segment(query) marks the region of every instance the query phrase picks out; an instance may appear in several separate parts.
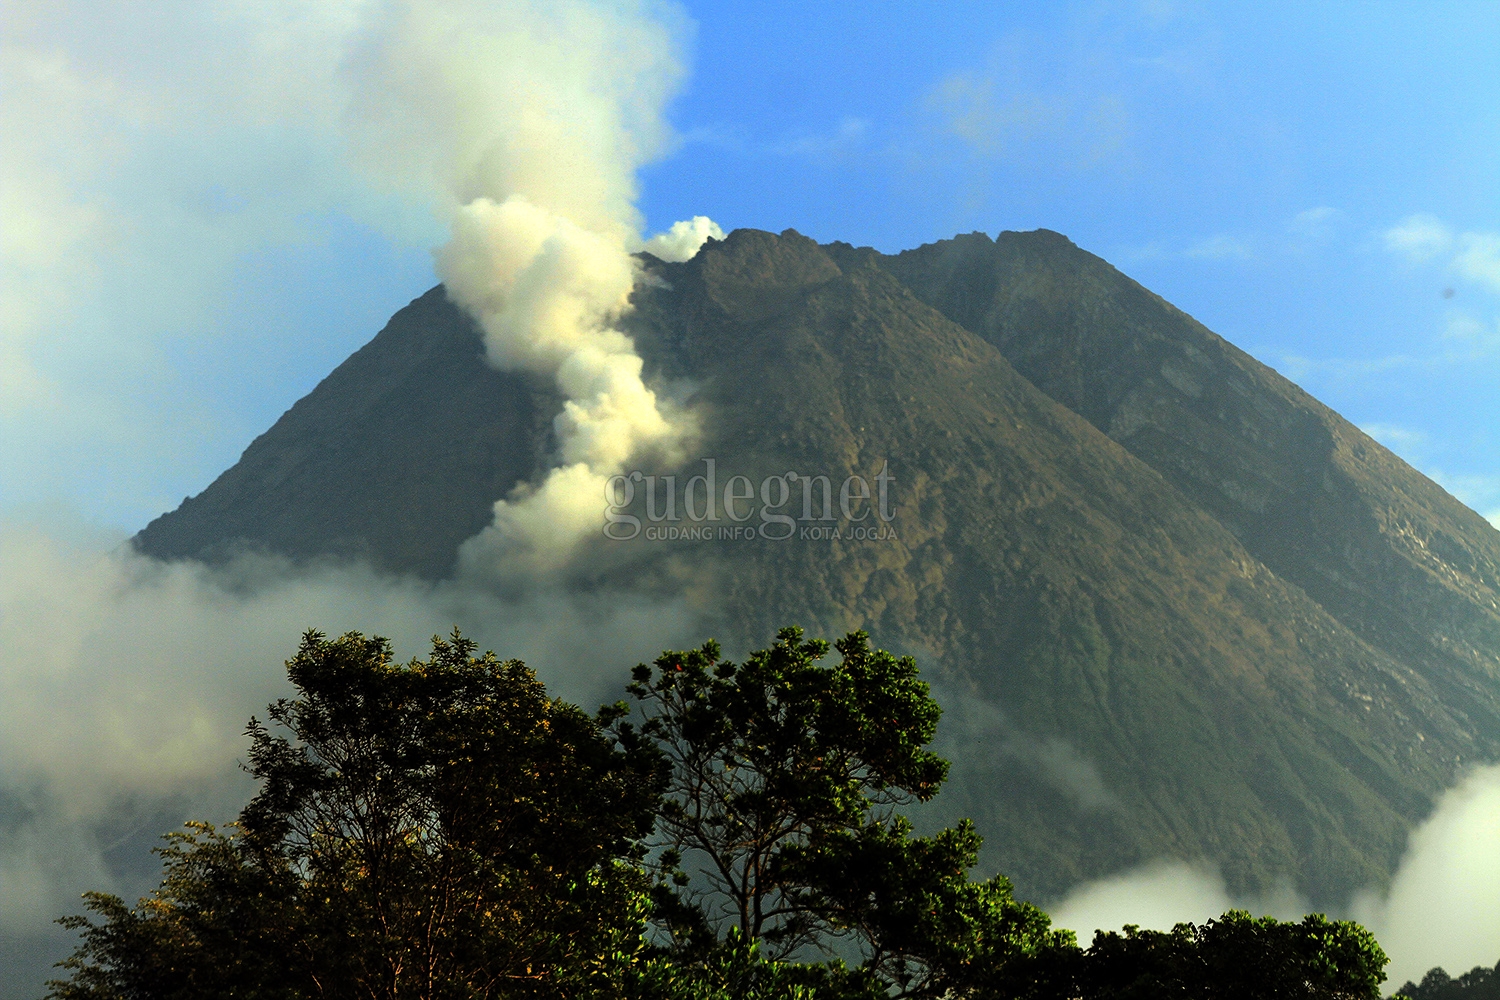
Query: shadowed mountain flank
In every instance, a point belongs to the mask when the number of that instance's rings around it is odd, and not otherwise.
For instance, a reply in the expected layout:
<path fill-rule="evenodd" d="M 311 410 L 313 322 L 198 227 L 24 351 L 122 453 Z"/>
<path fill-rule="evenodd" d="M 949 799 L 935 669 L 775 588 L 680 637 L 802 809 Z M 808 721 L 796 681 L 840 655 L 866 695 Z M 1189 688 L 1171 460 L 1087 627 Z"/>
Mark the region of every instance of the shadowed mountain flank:
<path fill-rule="evenodd" d="M 1366 641 L 1420 668 L 1468 727 L 1494 741 L 1500 729 L 1500 531 L 1327 407 L 1154 294 L 1056 233 L 1042 232 L 968 235 L 889 257 L 847 250 L 877 260 L 924 301 L 994 344 L 1032 383 L 1125 446 L 1233 531 L 1258 559 L 1295 584 Z"/>
<path fill-rule="evenodd" d="M 943 809 L 973 814 L 987 838 L 986 863 L 1011 875 L 1024 895 L 1050 898 L 1078 881 L 1166 855 L 1218 865 L 1235 890 L 1266 890 L 1288 880 L 1328 904 L 1388 877 L 1412 828 L 1463 761 L 1495 755 L 1494 684 L 1483 670 L 1491 539 L 1445 494 L 1277 376 L 1061 237 L 1046 233 L 964 237 L 899 256 L 742 229 L 679 265 L 649 259 L 626 322 L 656 384 L 685 396 L 703 428 L 689 463 L 639 470 L 678 490 L 713 458 L 719 491 L 736 475 L 757 486 L 778 475 L 892 477 L 889 523 L 868 502 L 862 512 L 880 538 L 855 537 L 843 515 L 829 516 L 838 537 L 800 531 L 826 524 L 799 490 L 784 510 L 813 517 L 782 541 L 719 504 L 706 539 L 590 541 L 571 565 L 574 585 L 687 595 L 721 639 L 742 650 L 788 621 L 828 635 L 863 626 L 880 644 L 918 654 L 948 706 L 940 738 L 956 765 Z M 365 552 L 385 567 L 435 576 L 450 571 L 457 543 L 486 524 L 492 502 L 546 466 L 555 401 L 525 380 L 485 369 L 476 329 L 435 291 L 419 299 L 248 449 L 239 466 L 137 537 L 143 551 L 181 557 L 250 542 L 295 556 Z M 1453 540 L 1422 533 L 1425 544 L 1474 554 L 1448 577 L 1446 594 L 1392 554 L 1389 586 L 1414 586 L 1429 604 L 1403 608 L 1404 647 L 1297 575 L 1348 576 L 1352 559 L 1387 558 L 1362 523 L 1338 519 L 1376 495 L 1347 490 L 1326 468 L 1360 470 L 1360 463 L 1392 462 L 1380 511 L 1428 503 Z M 1313 527 L 1351 532 L 1303 547 L 1266 518 L 1330 481 L 1337 496 Z M 1187 459 L 1243 463 L 1247 511 L 1237 516 L 1223 470 L 1202 472 Z M 1441 651 L 1428 633 L 1470 643 L 1473 656 Z M 644 496 L 631 509 L 649 525 Z"/>
<path fill-rule="evenodd" d="M 477 328 L 437 287 L 400 310 L 371 342 L 352 355 L 247 448 L 240 460 L 200 494 L 148 525 L 134 540 L 139 551 L 163 559 L 195 557 L 216 560 L 243 549 L 267 551 L 303 559 L 325 556 L 368 559 L 379 568 L 437 578 L 450 574 L 458 545 L 490 523 L 494 502 L 542 470 L 551 447 L 551 420 L 560 405 L 549 385 L 526 376 L 497 371 L 486 364 Z"/>

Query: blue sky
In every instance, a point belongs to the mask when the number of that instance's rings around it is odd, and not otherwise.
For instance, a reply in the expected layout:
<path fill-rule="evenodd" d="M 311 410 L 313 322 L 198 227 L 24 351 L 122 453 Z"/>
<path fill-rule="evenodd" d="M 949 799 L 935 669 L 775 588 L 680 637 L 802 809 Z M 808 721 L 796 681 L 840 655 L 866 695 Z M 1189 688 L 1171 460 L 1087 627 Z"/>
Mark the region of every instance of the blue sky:
<path fill-rule="evenodd" d="M 1123 3 L 745 4 L 627 0 L 575 17 L 585 0 L 0 0 L 0 639 L 0 800 L 22 803 L 29 819 L 0 839 L 0 996 L 24 995 L 5 963 L 43 954 L 33 943 L 85 888 L 130 888 L 111 868 L 123 799 L 224 804 L 246 717 L 283 689 L 279 662 L 302 627 L 380 631 L 408 652 L 458 619 L 485 643 L 538 664 L 566 697 L 664 644 L 672 610 L 613 601 L 605 624 L 544 592 L 524 609 L 346 570 L 267 581 L 262 591 L 230 594 L 196 566 L 148 566 L 117 547 L 121 538 L 205 487 L 290 406 L 436 279 L 432 249 L 447 242 L 467 152 L 487 155 L 513 133 L 553 136 L 498 164 L 499 197 L 549 195 L 551 212 L 596 179 L 595 223 L 624 226 L 616 196 L 636 177 L 641 236 L 691 217 L 897 250 L 965 232 L 1045 227 L 1062 232 L 1295 380 L 1500 524 L 1500 202 L 1500 5 Z M 1392 896 L 1426 938 L 1382 937 L 1406 973 L 1492 961 L 1500 880 L 1490 843 L 1500 796 L 1489 793 L 1455 839 L 1414 840 L 1453 873 L 1440 892 L 1418 864 L 1414 907 Z M 426 77 L 403 76 L 376 56 L 410 42 Z M 619 36 L 547 36 L 558 25 L 615 25 Z M 498 37 L 522 54 L 511 64 L 474 58 Z M 525 115 L 535 94 L 580 116 Z M 1172 920 L 1220 912 L 1211 877 L 1203 912 L 1174 909 Z M 495 97 L 481 86 L 499 79 L 517 89 Z"/>
<path fill-rule="evenodd" d="M 1304 386 L 1487 515 L 1500 513 L 1500 201 L 1500 9 L 1492 5 L 1236 5 L 1092 2 L 1054 5 L 710 4 L 647 8 L 674 26 L 686 73 L 667 114 L 677 138 L 638 178 L 647 233 L 699 213 L 729 227 L 785 228 L 892 251 L 964 232 L 1045 227 L 1064 233 Z M 352 185 L 319 133 L 320 68 L 306 39 L 344 30 L 338 23 L 272 25 L 300 46 L 247 51 L 224 14 L 169 3 L 149 21 L 100 3 L 71 12 L 6 4 L 14 47 L 5 62 L 6 228 L 0 365 L 13 371 L 0 405 L 0 512 L 70 509 L 87 519 L 129 531 L 203 487 L 282 412 L 434 279 L 429 251 L 446 233 L 420 205 Z"/>
<path fill-rule="evenodd" d="M 654 221 L 700 207 L 727 226 L 794 227 L 821 240 L 842 239 L 893 251 L 962 231 L 1053 228 L 1106 259 L 1308 389 L 1488 514 L 1500 510 L 1500 325 L 1500 268 L 1456 268 L 1457 244 L 1422 255 L 1398 251 L 1386 234 L 1412 215 L 1425 214 L 1481 245 L 1500 228 L 1500 14 L 1495 6 L 1086 4 L 1057 6 L 972 4 L 907 10 L 859 4 L 824 5 L 816 19 L 781 9 L 749 17 L 700 6 L 694 85 L 675 108 L 685 143 L 674 157 L 646 171 L 645 207 Z"/>

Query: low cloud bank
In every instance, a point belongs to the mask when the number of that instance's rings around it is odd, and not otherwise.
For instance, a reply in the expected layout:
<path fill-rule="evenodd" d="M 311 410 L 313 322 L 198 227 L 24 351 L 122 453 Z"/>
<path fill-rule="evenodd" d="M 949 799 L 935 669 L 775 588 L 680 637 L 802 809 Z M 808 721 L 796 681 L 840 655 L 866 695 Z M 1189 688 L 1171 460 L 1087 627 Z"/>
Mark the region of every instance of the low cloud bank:
<path fill-rule="evenodd" d="M 117 538 L 112 550 L 31 524 L 0 524 L 0 966 L 31 950 L 65 948 L 49 922 L 80 907 L 78 895 L 89 888 L 113 891 L 133 899 L 155 883 L 155 866 L 146 852 L 160 834 L 188 818 L 231 820 L 252 790 L 236 766 L 245 751 L 244 726 L 274 698 L 291 693 L 283 667 L 308 627 L 335 634 L 350 630 L 388 635 L 401 659 L 426 654 L 431 636 L 459 627 L 484 647 L 531 663 L 552 692 L 589 708 L 620 695 L 631 665 L 655 657 L 664 645 L 688 645 L 703 639 L 685 606 L 616 594 L 572 595 L 536 587 L 522 600 L 505 600 L 463 583 L 432 584 L 382 575 L 360 566 L 292 567 L 279 559 L 247 558 L 214 570 L 195 563 L 163 564 L 137 555 Z M 46 966 L 63 954 L 31 955 L 22 995 L 34 995 Z M 15 969 L 0 968 L 0 979 L 14 983 Z"/>
<path fill-rule="evenodd" d="M 145 852 L 161 832 L 192 816 L 219 822 L 232 818 L 251 790 L 235 763 L 244 756 L 244 722 L 289 689 L 282 668 L 305 628 L 386 634 L 402 658 L 424 654 L 431 636 L 458 625 L 484 647 L 531 662 L 553 692 L 588 707 L 617 695 L 630 664 L 702 640 L 701 625 L 683 604 L 611 593 L 579 597 L 537 588 L 524 600 L 504 600 L 468 583 L 435 584 L 386 576 L 359 566 L 292 567 L 279 559 L 247 558 L 214 570 L 195 563 L 164 564 L 138 556 L 121 540 L 14 522 L 0 525 L 0 965 L 10 981 L 23 954 L 27 981 L 34 984 L 69 946 L 49 922 L 79 908 L 78 893 L 101 888 L 133 898 L 155 883 L 155 868 Z M 1389 985 L 1417 978 L 1436 964 L 1455 972 L 1500 960 L 1500 766 L 1475 771 L 1441 799 L 1432 817 L 1417 830 L 1387 894 L 1367 893 L 1333 916 L 1358 918 L 1375 932 L 1391 957 Z M 1117 929 L 1128 923 L 1162 930 L 1183 919 L 1201 922 L 1236 907 L 1291 920 L 1308 908 L 1290 888 L 1261 898 L 1235 897 L 1210 868 L 1167 859 L 1083 885 L 1046 907 L 1058 926 L 1074 929 L 1085 944 L 1096 929 Z M 1025 756 L 1075 792 L 1081 807 L 1110 808 L 1090 768 L 1044 744 Z M 1000 719 L 969 718 L 965 729 L 995 735 Z"/>
<path fill-rule="evenodd" d="M 1392 960 L 1389 983 L 1394 987 L 1408 980 L 1419 980 L 1428 969 L 1439 965 L 1456 975 L 1479 965 L 1494 966 L 1500 959 L 1500 765 L 1477 769 L 1441 799 L 1431 817 L 1411 835 L 1406 855 L 1386 895 L 1370 894 L 1355 901 L 1350 914 L 1374 931 Z"/>
<path fill-rule="evenodd" d="M 1180 922 L 1203 922 L 1236 908 L 1284 919 L 1298 918 L 1308 910 L 1304 901 L 1289 887 L 1264 897 L 1236 898 L 1229 893 L 1221 876 L 1210 867 L 1169 860 L 1159 860 L 1132 870 L 1081 885 L 1047 909 L 1056 926 L 1074 930 L 1085 947 L 1096 930 L 1118 930 L 1127 924 L 1163 931 Z"/>
<path fill-rule="evenodd" d="M 1357 920 L 1373 931 L 1391 960 L 1386 987 L 1391 990 L 1408 980 L 1419 981 L 1428 969 L 1440 965 L 1455 975 L 1479 965 L 1492 966 L 1500 959 L 1500 785 L 1500 765 L 1476 770 L 1442 797 L 1431 817 L 1411 834 L 1408 848 L 1388 891 L 1363 893 L 1333 917 Z M 1118 929 L 1128 923 L 1151 929 L 1167 929 L 1179 921 L 1201 922 L 1234 907 L 1289 920 L 1305 913 L 1309 906 L 1289 888 L 1265 897 L 1248 898 L 1231 895 L 1217 871 L 1179 861 L 1163 860 L 1080 886 L 1046 908 L 1057 926 L 1074 930 L 1085 945 L 1097 929 Z"/>

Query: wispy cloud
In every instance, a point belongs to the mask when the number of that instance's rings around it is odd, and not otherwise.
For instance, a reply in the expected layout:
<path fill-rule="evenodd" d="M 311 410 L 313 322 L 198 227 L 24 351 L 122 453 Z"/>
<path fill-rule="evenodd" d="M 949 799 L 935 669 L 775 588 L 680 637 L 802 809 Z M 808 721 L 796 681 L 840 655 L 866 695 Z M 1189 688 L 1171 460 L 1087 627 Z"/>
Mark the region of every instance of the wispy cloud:
<path fill-rule="evenodd" d="M 1183 256 L 1193 259 L 1212 260 L 1223 260 L 1230 259 L 1247 260 L 1254 256 L 1252 249 L 1244 240 L 1225 234 L 1219 234 L 1191 245 L 1182 252 Z"/>
<path fill-rule="evenodd" d="M 1219 232 L 1203 237 L 1181 241 L 1155 241 L 1114 251 L 1111 258 L 1122 264 L 1185 260 L 1220 262 L 1248 261 L 1287 254 L 1308 252 L 1312 244 L 1326 242 L 1334 236 L 1342 213 L 1335 206 L 1319 205 L 1297 213 L 1285 222 L 1284 231 Z"/>
<path fill-rule="evenodd" d="M 1111 90 L 1036 85 L 1020 71 L 1028 47 L 1015 38 L 998 46 L 986 69 L 953 72 L 935 82 L 920 99 L 921 112 L 938 138 L 956 142 L 971 157 L 984 161 L 1044 160 L 1048 166 L 1088 170 L 1124 152 L 1132 121 L 1123 96 Z"/>
<path fill-rule="evenodd" d="M 1484 321 L 1467 312 L 1458 311 L 1450 315 L 1441 339 L 1454 345 L 1463 345 L 1462 356 L 1471 357 L 1481 353 L 1492 354 L 1500 349 L 1500 320 Z"/>
<path fill-rule="evenodd" d="M 1500 234 L 1492 232 L 1458 231 L 1435 215 L 1422 213 L 1409 216 L 1383 233 L 1386 248 L 1417 265 L 1439 260 L 1449 269 L 1462 278 L 1494 292 L 1500 293 Z"/>
<path fill-rule="evenodd" d="M 1048 131 L 1061 130 L 1069 116 L 1068 103 L 1059 96 L 1030 92 L 1007 92 L 992 76 L 958 72 L 942 80 L 927 93 L 926 104 L 946 130 L 982 156 L 1000 156 Z"/>
<path fill-rule="evenodd" d="M 1324 240 L 1333 234 L 1334 224 L 1341 214 L 1338 209 L 1325 205 L 1307 209 L 1294 215 L 1288 222 L 1286 227 L 1289 233 L 1305 240 Z"/>
<path fill-rule="evenodd" d="M 1313 376 L 1340 380 L 1362 379 L 1381 374 L 1402 373 L 1413 375 L 1442 373 L 1479 362 L 1491 362 L 1500 356 L 1500 321 L 1486 322 L 1465 311 L 1453 311 L 1449 315 L 1444 329 L 1433 344 L 1433 349 L 1424 353 L 1397 353 L 1368 358 L 1328 357 L 1320 359 L 1294 353 L 1266 360 L 1288 378 L 1301 384 Z"/>
<path fill-rule="evenodd" d="M 766 143 L 763 148 L 774 155 L 803 158 L 819 161 L 841 158 L 857 150 L 865 144 L 871 131 L 871 123 L 866 119 L 855 117 L 845 117 L 831 130 L 792 137 Z"/>
<path fill-rule="evenodd" d="M 825 129 L 767 138 L 751 136 L 739 129 L 712 125 L 694 127 L 683 132 L 679 140 L 684 145 L 701 145 L 742 155 L 794 158 L 825 162 L 843 159 L 856 153 L 867 146 L 874 131 L 874 124 L 868 119 L 850 116 L 843 118 Z"/>
<path fill-rule="evenodd" d="M 1428 436 L 1424 432 L 1386 423 L 1368 423 L 1359 425 L 1360 430 L 1393 451 L 1410 461 L 1418 450 L 1428 442 Z"/>
<path fill-rule="evenodd" d="M 1110 260 L 1119 266 L 1180 261 L 1213 262 L 1241 262 L 1255 259 L 1259 254 L 1259 243 L 1253 239 L 1227 233 L 1219 233 L 1187 242 L 1152 241 L 1141 245 L 1121 247 L 1110 252 Z"/>
<path fill-rule="evenodd" d="M 1460 275 L 1493 291 L 1500 292 L 1500 235 L 1492 233 L 1463 233 L 1459 240 L 1459 250 L 1453 261 L 1453 265 Z"/>
<path fill-rule="evenodd" d="M 1492 524 L 1500 529 L 1500 475 L 1450 475 L 1437 470 L 1428 470 L 1426 474 L 1461 502 L 1483 516 Z"/>
<path fill-rule="evenodd" d="M 1387 230 L 1383 235 L 1387 249 L 1403 256 L 1413 262 L 1425 262 L 1446 252 L 1452 247 L 1454 239 L 1452 229 L 1435 216 L 1428 214 L 1414 214 Z"/>
<path fill-rule="evenodd" d="M 1434 466 L 1431 457 L 1442 441 L 1435 442 L 1430 434 L 1421 430 L 1390 423 L 1374 422 L 1359 425 L 1360 429 L 1406 461 L 1471 509 L 1485 517 L 1490 523 L 1500 527 L 1500 475 L 1470 474 L 1451 474 Z"/>

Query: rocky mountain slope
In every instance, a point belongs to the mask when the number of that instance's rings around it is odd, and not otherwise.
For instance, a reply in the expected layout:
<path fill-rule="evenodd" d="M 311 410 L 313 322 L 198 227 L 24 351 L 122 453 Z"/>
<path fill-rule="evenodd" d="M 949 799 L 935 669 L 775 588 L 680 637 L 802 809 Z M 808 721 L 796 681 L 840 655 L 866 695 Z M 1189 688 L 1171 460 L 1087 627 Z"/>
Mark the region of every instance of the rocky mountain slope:
<path fill-rule="evenodd" d="M 1323 406 L 1098 259 L 1049 232 L 972 235 L 895 255 L 742 229 L 682 265 L 651 261 L 628 322 L 649 370 L 666 386 L 689 386 L 704 435 L 684 467 L 641 470 L 683 484 L 714 459 L 720 490 L 732 474 L 758 484 L 791 470 L 831 480 L 893 474 L 889 523 L 867 502 L 864 538 L 838 510 L 826 524 L 793 480 L 793 538 L 594 541 L 573 568 L 575 583 L 692 596 L 708 629 L 743 647 L 789 621 L 829 634 L 865 626 L 881 644 L 918 653 L 950 705 L 943 738 L 957 765 L 945 808 L 973 814 L 988 838 L 986 858 L 1033 898 L 1050 898 L 1077 881 L 1166 855 L 1214 863 L 1237 890 L 1266 890 L 1290 880 L 1317 902 L 1338 902 L 1389 874 L 1412 827 L 1465 760 L 1495 758 L 1500 735 L 1496 599 L 1500 533 Z M 435 289 L 412 304 L 248 449 L 234 469 L 136 537 L 139 549 L 159 557 L 218 556 L 248 544 L 297 556 L 358 555 L 392 570 L 438 576 L 452 571 L 457 544 L 486 524 L 492 502 L 546 467 L 555 402 L 548 387 L 486 368 L 475 327 Z M 632 511 L 651 526 L 641 497 Z"/>

